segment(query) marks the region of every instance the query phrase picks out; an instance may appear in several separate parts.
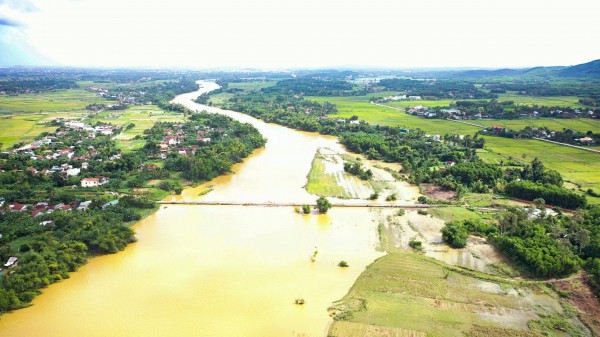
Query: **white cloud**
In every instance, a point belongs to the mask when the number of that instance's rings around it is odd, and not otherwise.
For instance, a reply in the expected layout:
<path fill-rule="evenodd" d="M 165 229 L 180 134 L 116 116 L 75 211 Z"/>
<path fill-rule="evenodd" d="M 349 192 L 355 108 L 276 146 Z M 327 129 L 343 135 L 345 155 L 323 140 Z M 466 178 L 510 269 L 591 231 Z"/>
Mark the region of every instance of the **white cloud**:
<path fill-rule="evenodd" d="M 585 0 L 561 1 L 534 1 L 510 0 L 499 2 L 471 0 L 444 1 L 440 0 L 408 1 L 330 1 L 246 0 L 194 1 L 180 0 L 159 1 L 122 0 L 38 0 L 29 5 L 38 11 L 26 11 L 0 2 L 0 11 L 25 24 L 20 35 L 12 35 L 20 44 L 32 46 L 41 54 L 63 65 L 201 67 L 227 66 L 278 67 L 357 65 L 403 67 L 482 66 L 524 66 L 573 64 L 600 58 L 600 45 L 590 40 L 600 32 L 600 24 L 596 19 L 600 11 L 600 3 Z"/>

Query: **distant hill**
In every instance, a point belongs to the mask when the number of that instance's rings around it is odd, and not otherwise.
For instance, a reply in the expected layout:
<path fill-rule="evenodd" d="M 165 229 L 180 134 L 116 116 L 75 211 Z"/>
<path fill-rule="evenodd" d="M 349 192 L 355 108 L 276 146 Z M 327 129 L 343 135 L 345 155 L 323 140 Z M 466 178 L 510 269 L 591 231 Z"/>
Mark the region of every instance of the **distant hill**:
<path fill-rule="evenodd" d="M 559 76 L 574 77 L 593 77 L 600 78 L 600 59 L 596 60 L 590 62 L 569 67 L 564 68 L 558 72 Z"/>
<path fill-rule="evenodd" d="M 551 77 L 571 77 L 594 78 L 600 79 L 600 60 L 596 60 L 590 62 L 573 66 L 566 66 L 540 67 L 517 69 L 478 70 L 470 70 L 454 73 L 453 75 L 457 77 L 468 78 L 480 78 L 503 77 L 542 77 L 546 78 Z"/>

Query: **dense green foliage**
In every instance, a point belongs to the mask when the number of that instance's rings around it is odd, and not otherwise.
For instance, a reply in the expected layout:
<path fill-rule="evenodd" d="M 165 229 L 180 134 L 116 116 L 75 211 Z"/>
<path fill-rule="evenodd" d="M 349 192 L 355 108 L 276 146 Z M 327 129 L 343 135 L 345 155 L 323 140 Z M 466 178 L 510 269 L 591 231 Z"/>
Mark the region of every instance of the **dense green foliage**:
<path fill-rule="evenodd" d="M 365 170 L 362 166 L 362 164 L 358 162 L 357 163 L 353 163 L 345 162 L 344 165 L 344 171 L 351 174 L 356 176 L 363 180 L 368 180 L 372 178 L 373 174 L 371 170 L 369 169 Z"/>
<path fill-rule="evenodd" d="M 346 81 L 338 79 L 321 79 L 309 77 L 301 77 L 299 78 L 287 79 L 279 81 L 276 86 L 262 89 L 262 92 L 268 94 L 287 94 L 292 93 L 297 95 L 320 96 L 339 96 L 354 95 L 358 93 L 353 91 L 353 85 Z"/>
<path fill-rule="evenodd" d="M 47 78 L 23 79 L 19 78 L 12 78 L 4 80 L 0 80 L 0 91 L 2 91 L 10 94 L 29 93 L 34 92 L 38 93 L 47 91 L 51 91 L 65 89 L 77 88 L 77 84 L 73 80 L 69 79 Z"/>
<path fill-rule="evenodd" d="M 563 207 L 571 209 L 576 209 L 585 206 L 587 202 L 585 196 L 561 187 L 550 184 L 544 184 L 531 181 L 513 181 L 505 185 L 504 191 L 508 195 L 517 198 L 528 200 L 533 200 L 537 198 L 542 198 L 549 204 Z"/>
<path fill-rule="evenodd" d="M 513 101 L 504 101 L 493 100 L 489 101 L 458 101 L 453 105 L 462 112 L 470 119 L 485 116 L 486 118 L 503 119 L 517 119 L 524 115 L 542 117 L 565 118 L 572 118 L 576 116 L 576 109 L 571 107 L 531 105 L 517 104 Z M 441 109 L 436 117 L 440 118 L 451 117 Z"/>
<path fill-rule="evenodd" d="M 502 214 L 499 220 L 501 235 L 492 236 L 492 242 L 496 245 L 507 255 L 520 264 L 527 267 L 528 271 L 537 276 L 550 277 L 566 276 L 577 271 L 582 263 L 576 253 L 582 246 L 587 244 L 587 239 L 582 240 L 583 236 L 590 235 L 585 228 L 580 227 L 578 221 L 565 216 L 546 216 L 532 217 L 524 209 L 510 208 Z M 572 234 L 570 238 L 566 234 L 570 232 Z"/>
<path fill-rule="evenodd" d="M 569 129 L 557 130 L 558 131 L 552 130 L 546 127 L 535 127 L 527 126 L 521 130 L 514 130 L 505 128 L 495 129 L 492 128 L 481 131 L 482 134 L 489 135 L 493 135 L 508 138 L 542 138 L 558 142 L 582 146 L 597 144 L 600 140 L 600 135 L 592 131 L 582 132 Z M 591 139 L 591 141 L 581 141 L 581 139 L 586 137 Z"/>
<path fill-rule="evenodd" d="M 428 98 L 487 98 L 493 98 L 498 97 L 494 94 L 485 92 L 476 88 L 472 83 L 460 81 L 448 80 L 427 81 L 407 79 L 392 78 L 394 79 L 383 79 L 379 81 L 378 85 L 383 87 L 387 90 L 406 92 L 409 95 L 416 96 L 420 96 Z"/>
<path fill-rule="evenodd" d="M 451 247 L 456 248 L 464 248 L 467 244 L 468 232 L 462 222 L 457 221 L 453 221 L 446 224 L 441 230 L 442 234 L 442 238 L 444 242 L 448 243 Z"/>

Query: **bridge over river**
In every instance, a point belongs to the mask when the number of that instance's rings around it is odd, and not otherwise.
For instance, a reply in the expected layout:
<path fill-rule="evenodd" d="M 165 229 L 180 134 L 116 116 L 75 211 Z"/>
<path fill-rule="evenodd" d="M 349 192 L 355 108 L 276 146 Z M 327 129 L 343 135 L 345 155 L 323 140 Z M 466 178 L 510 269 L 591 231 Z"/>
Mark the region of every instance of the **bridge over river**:
<path fill-rule="evenodd" d="M 201 200 L 197 201 L 157 201 L 156 204 L 167 205 L 196 205 L 219 206 L 242 206 L 265 207 L 293 207 L 297 206 L 300 207 L 304 204 L 291 202 L 246 202 L 224 201 L 204 201 Z M 408 204 L 388 204 L 366 203 L 332 203 L 332 207 L 352 207 L 356 208 L 360 207 L 367 208 L 424 208 L 439 207 L 439 205 L 417 204 L 412 203 Z M 316 205 L 313 204 L 308 204 L 312 207 Z"/>

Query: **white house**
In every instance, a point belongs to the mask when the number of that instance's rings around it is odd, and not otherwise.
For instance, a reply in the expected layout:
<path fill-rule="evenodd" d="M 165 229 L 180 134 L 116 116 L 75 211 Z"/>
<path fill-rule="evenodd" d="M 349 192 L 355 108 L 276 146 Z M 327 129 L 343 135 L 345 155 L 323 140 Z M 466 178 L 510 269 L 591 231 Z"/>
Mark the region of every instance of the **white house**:
<path fill-rule="evenodd" d="M 109 179 L 105 177 L 98 177 L 94 178 L 85 178 L 81 180 L 81 186 L 84 187 L 94 187 L 103 185 L 109 182 Z"/>

